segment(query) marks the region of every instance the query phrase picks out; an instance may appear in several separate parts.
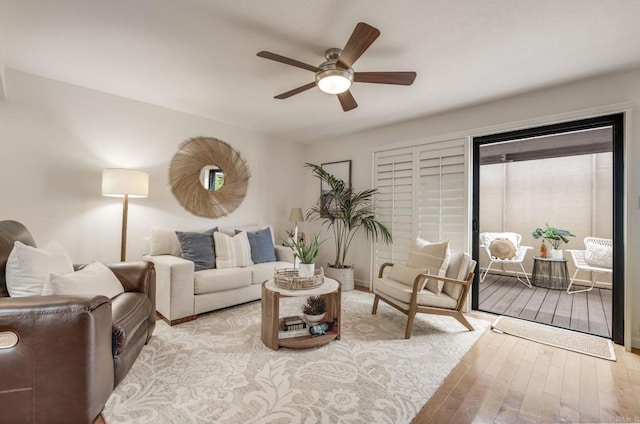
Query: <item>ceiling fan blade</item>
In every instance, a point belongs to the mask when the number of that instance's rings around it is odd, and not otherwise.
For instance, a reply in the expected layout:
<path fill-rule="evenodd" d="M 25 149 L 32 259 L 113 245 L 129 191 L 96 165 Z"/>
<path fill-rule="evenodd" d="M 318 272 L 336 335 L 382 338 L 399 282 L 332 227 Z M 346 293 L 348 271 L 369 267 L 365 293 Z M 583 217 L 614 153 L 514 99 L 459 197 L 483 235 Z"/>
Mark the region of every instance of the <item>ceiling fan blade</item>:
<path fill-rule="evenodd" d="M 354 82 L 387 84 L 404 85 L 412 85 L 416 77 L 416 72 L 354 72 Z"/>
<path fill-rule="evenodd" d="M 341 67 L 350 68 L 356 61 L 380 35 L 380 31 L 374 27 L 360 21 L 356 26 L 345 46 L 339 58 L 338 63 Z"/>
<path fill-rule="evenodd" d="M 278 95 L 273 98 L 277 99 L 285 99 L 310 89 L 316 86 L 316 85 L 317 84 L 314 82 L 307 84 L 289 91 Z"/>
<path fill-rule="evenodd" d="M 297 67 L 314 72 L 315 72 L 319 69 L 314 66 L 305 63 L 270 52 L 264 51 L 260 51 L 257 56 L 278 62 Z"/>
<path fill-rule="evenodd" d="M 338 94 L 337 93 L 338 98 L 343 109 L 346 112 L 356 108 L 358 105 L 353 96 L 349 90 L 346 91 L 342 93 Z"/>

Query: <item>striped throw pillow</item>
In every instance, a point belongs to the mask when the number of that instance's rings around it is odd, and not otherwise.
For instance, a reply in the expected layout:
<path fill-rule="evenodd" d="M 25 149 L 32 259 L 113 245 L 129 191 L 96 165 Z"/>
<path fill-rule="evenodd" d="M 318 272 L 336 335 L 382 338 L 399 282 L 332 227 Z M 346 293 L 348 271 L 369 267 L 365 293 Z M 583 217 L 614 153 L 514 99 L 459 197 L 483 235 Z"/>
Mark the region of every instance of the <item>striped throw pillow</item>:
<path fill-rule="evenodd" d="M 221 232 L 214 232 L 214 237 L 216 257 L 216 267 L 220 269 L 228 268 L 249 266 L 254 264 L 251 259 L 251 250 L 246 231 L 238 232 L 234 237 Z"/>

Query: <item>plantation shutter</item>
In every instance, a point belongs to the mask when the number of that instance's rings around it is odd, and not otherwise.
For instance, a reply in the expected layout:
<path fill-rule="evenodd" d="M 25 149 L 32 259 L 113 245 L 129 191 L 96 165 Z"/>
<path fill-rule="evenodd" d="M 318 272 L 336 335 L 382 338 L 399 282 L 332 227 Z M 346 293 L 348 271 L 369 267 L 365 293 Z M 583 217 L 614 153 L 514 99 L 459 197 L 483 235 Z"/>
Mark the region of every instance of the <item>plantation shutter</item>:
<path fill-rule="evenodd" d="M 374 172 L 375 178 L 374 184 L 378 191 L 376 198 L 376 217 L 391 232 L 394 242 L 388 245 L 380 242 L 375 244 L 374 260 L 374 275 L 377 275 L 377 271 L 383 262 L 406 262 L 413 235 L 414 211 L 413 203 L 414 193 L 414 156 L 413 148 L 406 148 L 383 152 L 375 154 Z"/>
<path fill-rule="evenodd" d="M 372 276 L 376 277 L 380 265 L 385 262 L 406 263 L 409 251 L 417 237 L 433 242 L 448 240 L 452 250 L 463 251 L 467 250 L 469 209 L 467 198 L 467 174 L 465 138 L 423 144 L 415 146 L 374 152 L 374 186 L 379 190 L 376 199 L 376 216 L 392 233 L 393 243 L 387 246 L 382 242 L 375 243 Z"/>
<path fill-rule="evenodd" d="M 418 212 L 417 229 L 417 236 L 432 242 L 449 240 L 450 249 L 457 251 L 464 251 L 466 247 L 467 221 L 466 194 L 465 152 L 464 139 L 434 143 L 419 147 L 416 153 L 418 157 L 417 170 L 419 175 L 418 179 L 417 208 Z"/>

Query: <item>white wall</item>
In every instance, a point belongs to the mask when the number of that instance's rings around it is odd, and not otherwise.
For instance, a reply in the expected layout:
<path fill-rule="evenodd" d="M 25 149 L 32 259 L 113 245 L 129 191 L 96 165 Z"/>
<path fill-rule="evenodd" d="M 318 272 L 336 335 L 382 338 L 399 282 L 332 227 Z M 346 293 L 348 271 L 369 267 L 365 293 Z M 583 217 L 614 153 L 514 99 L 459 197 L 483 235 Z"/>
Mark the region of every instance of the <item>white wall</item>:
<path fill-rule="evenodd" d="M 317 163 L 333 160 L 353 159 L 352 180 L 356 190 L 372 186 L 372 153 L 377 147 L 419 139 L 453 136 L 475 136 L 591 116 L 601 110 L 623 109 L 629 106 L 628 102 L 640 104 L 640 69 L 612 75 L 599 77 L 539 90 L 505 99 L 460 109 L 438 115 L 338 138 L 328 142 L 311 146 L 306 153 L 307 160 Z M 627 230 L 627 288 L 628 304 L 633 308 L 631 326 L 634 347 L 640 345 L 640 290 L 636 288 L 640 281 L 640 170 L 634 164 L 640 163 L 640 113 L 635 110 L 627 115 L 626 150 L 627 195 L 628 201 L 626 226 Z M 371 256 L 369 243 L 362 242 L 351 254 L 350 258 L 356 265 L 356 279 L 367 284 L 370 279 Z M 317 182 L 312 178 L 307 178 L 307 204 L 313 201 L 317 194 Z M 331 257 L 326 251 L 328 247 L 323 246 L 323 258 Z M 357 119 L 357 108 L 353 113 Z"/>
<path fill-rule="evenodd" d="M 270 223 L 275 226 L 276 239 L 284 237 L 290 208 L 299 204 L 295 194 L 301 192 L 301 164 L 302 146 L 269 140 L 259 134 L 202 118 L 7 69 L 7 82 L 11 89 L 11 96 L 0 101 L 0 194 L 1 198 L 0 219 L 14 219 L 22 222 L 30 229 L 37 243 L 42 244 L 56 238 L 67 248 L 76 264 L 96 259 L 107 263 L 119 260 L 122 199 L 101 196 L 101 172 L 103 168 L 114 167 L 141 169 L 150 172 L 149 198 L 130 200 L 129 210 L 127 259 L 132 260 L 140 259 L 142 240 L 153 226 L 164 226 L 186 230 L 206 229 L 216 225 Z M 168 183 L 168 166 L 180 143 L 193 136 L 210 136 L 226 141 L 247 160 L 252 175 L 245 200 L 231 215 L 218 219 L 206 219 L 195 217 L 181 207 L 171 193 Z"/>

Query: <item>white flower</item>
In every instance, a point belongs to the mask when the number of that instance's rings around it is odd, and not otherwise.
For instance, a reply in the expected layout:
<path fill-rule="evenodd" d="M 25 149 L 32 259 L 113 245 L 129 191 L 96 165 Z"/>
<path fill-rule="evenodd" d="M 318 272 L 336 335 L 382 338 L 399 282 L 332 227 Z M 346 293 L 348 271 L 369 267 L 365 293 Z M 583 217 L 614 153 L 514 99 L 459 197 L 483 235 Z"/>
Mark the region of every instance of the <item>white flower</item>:
<path fill-rule="evenodd" d="M 326 396 L 327 401 L 336 409 L 342 412 L 346 412 L 356 408 L 360 400 L 358 396 L 354 393 L 350 391 L 343 389 L 337 389 L 328 393 Z"/>

